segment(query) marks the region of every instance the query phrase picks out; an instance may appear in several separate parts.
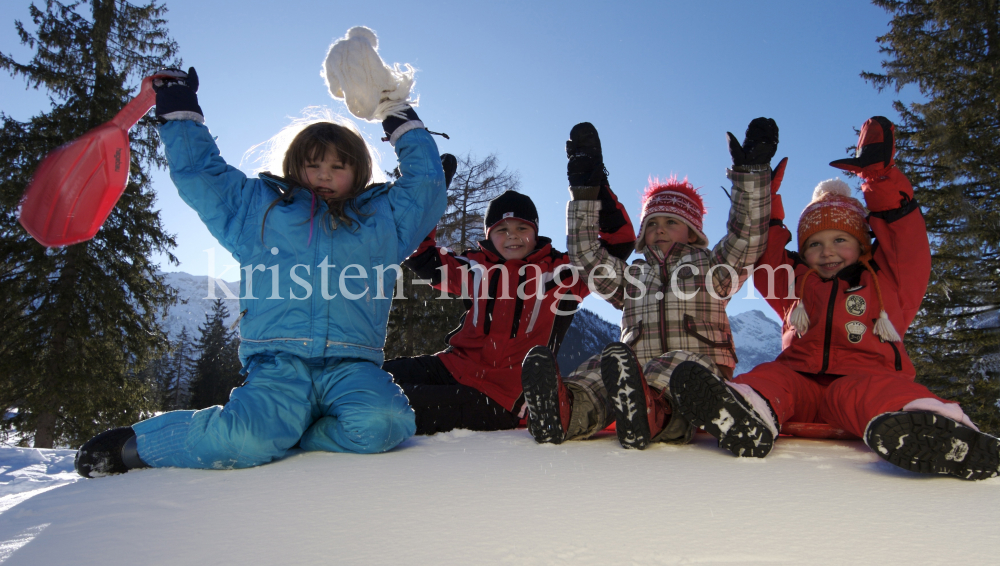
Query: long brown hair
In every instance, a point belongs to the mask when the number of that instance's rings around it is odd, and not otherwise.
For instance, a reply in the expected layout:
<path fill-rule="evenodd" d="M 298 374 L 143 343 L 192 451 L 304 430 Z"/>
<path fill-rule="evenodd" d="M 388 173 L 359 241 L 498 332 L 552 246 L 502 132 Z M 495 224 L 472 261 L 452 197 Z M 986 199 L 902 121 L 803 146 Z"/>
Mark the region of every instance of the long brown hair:
<path fill-rule="evenodd" d="M 262 242 L 267 215 L 273 207 L 283 200 L 289 201 L 298 190 L 313 191 L 308 186 L 305 167 L 308 162 L 322 161 L 328 152 L 334 152 L 339 160 L 346 165 L 352 166 L 354 170 L 354 182 L 348 194 L 340 198 L 326 200 L 330 217 L 330 228 L 335 230 L 341 222 L 351 228 L 354 222 L 346 213 L 347 208 L 358 215 L 362 214 L 356 206 L 355 198 L 369 187 L 372 178 L 373 166 L 371 157 L 364 139 L 353 129 L 328 121 L 322 121 L 311 124 L 300 131 L 294 138 L 285 153 L 282 165 L 282 174 L 291 184 L 291 190 L 271 203 L 264 215 L 261 232 Z M 312 211 L 310 217 L 307 221 L 312 222 Z"/>

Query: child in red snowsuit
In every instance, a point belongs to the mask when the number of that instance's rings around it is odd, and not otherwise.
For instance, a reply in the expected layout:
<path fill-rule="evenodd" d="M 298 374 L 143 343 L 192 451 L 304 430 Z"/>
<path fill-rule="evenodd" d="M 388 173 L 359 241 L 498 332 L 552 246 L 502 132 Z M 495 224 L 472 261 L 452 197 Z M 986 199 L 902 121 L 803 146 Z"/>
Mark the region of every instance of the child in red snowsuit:
<path fill-rule="evenodd" d="M 541 344 L 557 352 L 581 300 L 589 294 L 587 279 L 570 265 L 570 256 L 553 248 L 550 238 L 538 236 L 538 213 L 529 196 L 509 190 L 491 201 L 485 214 L 484 239 L 479 245 L 460 254 L 436 245 L 434 230 L 403 264 L 435 288 L 463 298 L 468 309 L 454 331 L 444 338 L 449 348 L 432 355 L 399 358 L 385 362 L 382 368 L 392 374 L 396 383 L 404 390 L 416 415 L 416 434 L 432 434 L 459 428 L 482 431 L 512 429 L 522 422 L 524 403 L 521 381 L 521 362 L 530 349 Z M 630 218 L 609 189 L 600 196 L 608 212 L 600 221 L 600 245 L 612 255 L 628 257 L 635 242 Z"/>
<path fill-rule="evenodd" d="M 915 372 L 901 339 L 917 313 L 926 290 L 931 264 L 926 227 L 908 180 L 894 165 L 894 126 L 884 117 L 873 117 L 862 127 L 857 158 L 835 161 L 830 165 L 857 173 L 863 180 L 862 190 L 870 215 L 840 179 L 821 182 L 798 223 L 798 254 L 783 249 L 792 237 L 782 222 L 784 216 L 779 195 L 772 195 L 771 227 L 767 249 L 757 264 L 755 285 L 783 320 L 783 351 L 774 362 L 762 364 L 728 384 L 696 365 L 680 365 L 672 375 L 671 390 L 683 414 L 717 438 L 720 445 L 738 456 L 764 457 L 770 450 L 783 422 L 827 423 L 860 437 L 882 458 L 908 470 L 977 479 L 997 476 L 1000 459 L 1000 441 L 979 431 L 957 404 L 943 400 L 915 381 Z"/>

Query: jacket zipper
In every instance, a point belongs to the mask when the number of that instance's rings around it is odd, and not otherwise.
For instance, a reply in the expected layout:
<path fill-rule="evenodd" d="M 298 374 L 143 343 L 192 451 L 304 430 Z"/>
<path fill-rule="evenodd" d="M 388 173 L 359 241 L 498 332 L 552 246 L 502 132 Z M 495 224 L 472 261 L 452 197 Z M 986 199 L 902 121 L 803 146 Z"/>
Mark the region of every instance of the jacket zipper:
<path fill-rule="evenodd" d="M 897 347 L 894 342 L 884 340 L 879 336 L 879 341 L 884 343 L 888 343 L 893 350 L 894 354 L 894 366 L 896 371 L 902 371 L 901 355 Z M 878 319 L 872 319 L 873 329 L 876 322 L 877 324 Z"/>
<path fill-rule="evenodd" d="M 828 370 L 831 343 L 832 339 L 832 329 L 838 286 L 838 279 L 834 278 L 827 309 L 824 342 L 823 363 L 819 373 L 824 374 Z"/>
<path fill-rule="evenodd" d="M 667 351 L 667 331 L 665 305 L 666 297 L 666 287 L 667 277 L 665 259 L 661 266 L 661 293 L 662 297 L 658 304 L 659 316 L 659 327 L 660 347 L 661 351 Z"/>
<path fill-rule="evenodd" d="M 517 283 L 515 287 L 515 305 L 513 313 L 513 318 L 511 328 L 510 339 L 516 338 L 519 327 L 520 319 L 523 308 L 523 301 L 520 295 L 517 291 L 520 287 L 526 277 L 526 273 L 519 273 Z M 538 283 L 541 284 L 540 280 Z"/>

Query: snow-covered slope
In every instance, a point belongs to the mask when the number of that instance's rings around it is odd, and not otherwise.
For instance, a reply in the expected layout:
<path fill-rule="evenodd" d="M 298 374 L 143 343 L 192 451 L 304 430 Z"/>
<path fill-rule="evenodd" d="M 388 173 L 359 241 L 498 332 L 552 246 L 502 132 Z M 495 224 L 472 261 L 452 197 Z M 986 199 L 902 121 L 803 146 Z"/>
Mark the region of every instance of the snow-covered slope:
<path fill-rule="evenodd" d="M 559 445 L 536 445 L 525 430 L 486 433 L 461 431 L 411 439 L 390 453 L 376 456 L 301 452 L 260 468 L 238 471 L 155 469 L 58 486 L 72 462 L 72 452 L 0 448 L 0 488 L 32 477 L 38 489 L 0 496 L 0 553 L 4 566 L 65 564 L 92 565 L 283 564 L 318 565 L 621 564 L 815 564 L 830 565 L 995 564 L 1000 551 L 996 512 L 1000 505 L 1000 478 L 976 482 L 911 474 L 883 462 L 859 442 L 781 439 L 766 460 L 738 459 L 715 447 L 712 437 L 700 434 L 690 446 L 656 445 L 642 452 L 621 450 L 614 435 Z"/>

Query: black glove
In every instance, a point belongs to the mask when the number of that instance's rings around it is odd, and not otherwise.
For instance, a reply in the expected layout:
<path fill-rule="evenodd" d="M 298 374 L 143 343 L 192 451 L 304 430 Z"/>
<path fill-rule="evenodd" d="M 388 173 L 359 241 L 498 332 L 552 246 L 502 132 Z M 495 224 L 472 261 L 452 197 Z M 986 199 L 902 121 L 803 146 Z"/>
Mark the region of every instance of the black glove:
<path fill-rule="evenodd" d="M 444 173 L 446 185 L 446 188 L 450 187 L 453 178 L 457 170 L 457 160 L 455 156 L 449 153 L 445 153 L 440 156 L 442 166 Z"/>
<path fill-rule="evenodd" d="M 779 139 L 779 130 L 773 119 L 760 117 L 752 120 L 747 129 L 744 141 L 742 146 L 731 132 L 727 132 L 729 147 L 734 166 L 751 165 L 768 165 L 776 152 Z"/>
<path fill-rule="evenodd" d="M 384 131 L 386 136 L 383 140 L 388 141 L 396 129 L 407 122 L 412 121 L 419 121 L 420 119 L 415 111 L 412 107 L 407 107 L 405 112 L 406 118 L 401 118 L 394 116 L 390 116 L 382 122 Z"/>
<path fill-rule="evenodd" d="M 858 141 L 856 157 L 852 158 L 837 160 L 830 163 L 831 166 L 857 174 L 883 169 L 894 165 L 894 155 L 895 151 L 894 138 L 894 125 L 887 118 L 880 116 L 874 116 L 865 122 L 861 130 Z"/>
<path fill-rule="evenodd" d="M 190 67 L 187 73 L 177 69 L 166 69 L 159 71 L 153 75 L 153 88 L 156 93 L 156 104 L 155 115 L 159 122 L 165 123 L 171 120 L 192 119 L 204 123 L 204 114 L 198 103 L 197 92 L 199 84 L 197 74 L 194 68 Z"/>

